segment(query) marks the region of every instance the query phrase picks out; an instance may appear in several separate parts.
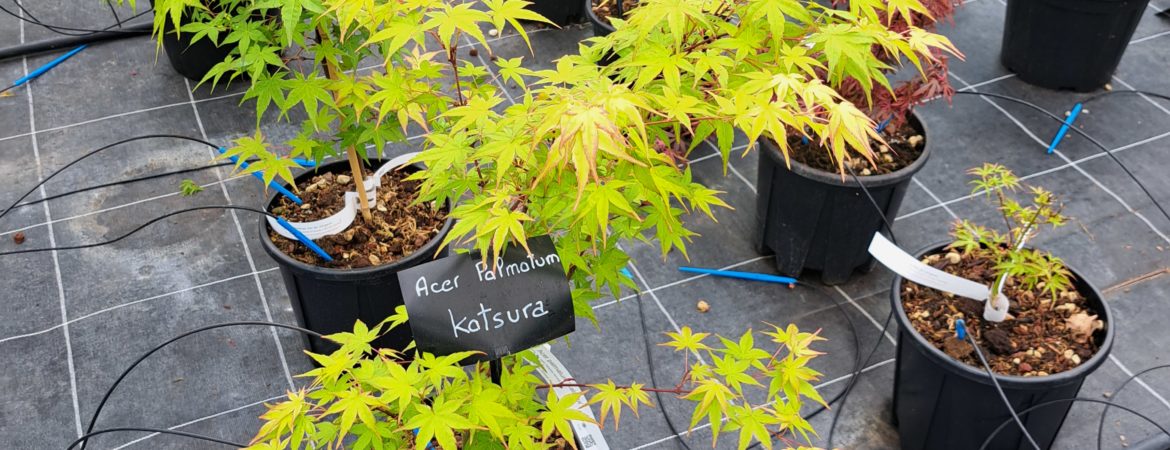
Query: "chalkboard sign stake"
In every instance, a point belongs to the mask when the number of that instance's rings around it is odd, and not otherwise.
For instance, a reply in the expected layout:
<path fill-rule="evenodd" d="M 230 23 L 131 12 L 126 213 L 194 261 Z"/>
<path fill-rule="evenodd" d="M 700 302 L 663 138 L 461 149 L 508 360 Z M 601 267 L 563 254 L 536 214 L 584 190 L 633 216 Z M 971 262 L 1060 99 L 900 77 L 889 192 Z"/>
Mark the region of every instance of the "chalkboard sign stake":
<path fill-rule="evenodd" d="M 500 385 L 501 381 L 502 373 L 502 365 L 500 359 L 494 359 L 489 362 L 489 368 L 491 380 L 495 385 Z"/>
<path fill-rule="evenodd" d="M 501 381 L 502 373 L 502 364 L 500 359 L 494 359 L 489 361 L 489 369 L 491 380 L 495 385 L 500 385 Z"/>

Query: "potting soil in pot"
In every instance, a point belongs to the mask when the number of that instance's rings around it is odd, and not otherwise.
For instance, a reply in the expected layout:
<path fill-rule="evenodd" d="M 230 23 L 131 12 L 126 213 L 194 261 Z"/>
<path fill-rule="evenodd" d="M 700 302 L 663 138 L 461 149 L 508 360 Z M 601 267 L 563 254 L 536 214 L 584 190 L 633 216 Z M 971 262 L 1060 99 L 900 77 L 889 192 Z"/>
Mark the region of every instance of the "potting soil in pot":
<path fill-rule="evenodd" d="M 370 199 L 373 220 L 369 223 L 359 213 L 351 226 L 341 233 L 316 239 L 316 243 L 334 258 L 333 262 L 325 262 L 308 248 L 298 242 L 287 239 L 270 230 L 269 237 L 279 250 L 301 262 L 329 268 L 360 268 L 388 264 L 411 254 L 436 236 L 443 227 L 447 214 L 443 209 L 433 207 L 429 204 L 413 204 L 417 197 L 419 182 L 404 180 L 409 175 L 401 171 L 391 171 L 382 177 L 376 199 Z M 345 193 L 356 190 L 352 176 L 321 173 L 297 185 L 298 194 L 304 202 L 301 206 L 282 196 L 270 212 L 293 222 L 308 222 L 329 217 L 344 208 Z M 373 176 L 367 169 L 366 176 Z"/>
<path fill-rule="evenodd" d="M 861 176 L 878 175 L 891 173 L 913 164 L 923 151 L 925 136 L 906 123 L 894 130 L 886 129 L 880 134 L 887 143 L 883 144 L 871 139 L 870 144 L 876 155 L 872 163 L 863 158 L 851 157 L 848 162 L 856 175 Z M 828 150 L 815 139 L 810 139 L 806 144 L 800 135 L 789 135 L 788 140 L 790 157 L 806 165 L 819 170 L 832 173 L 838 172 L 838 165 Z"/>
<path fill-rule="evenodd" d="M 1054 302 L 1051 293 L 1041 288 L 1025 290 L 1009 277 L 1002 292 L 1010 300 L 1009 319 L 999 323 L 984 321 L 982 317 L 984 305 L 980 302 L 918 285 L 908 280 L 903 282 L 901 297 L 906 314 L 919 334 L 951 357 L 982 370 L 983 366 L 970 345 L 955 338 L 954 318 L 963 318 L 969 332 L 975 336 L 994 372 L 1005 375 L 1026 376 L 1044 376 L 1071 370 L 1098 352 L 1097 334 L 1103 333 L 1103 323 L 1097 319 L 1097 312 L 1091 310 L 1085 297 L 1074 289 L 1060 292 Z M 946 272 L 990 286 L 997 276 L 992 261 L 951 251 L 943 254 L 932 254 L 925 257 L 923 262 Z"/>
<path fill-rule="evenodd" d="M 606 24 L 610 24 L 610 17 L 617 14 L 616 1 L 622 1 L 622 9 L 627 18 L 630 11 L 638 6 L 639 0 L 594 0 L 592 8 L 594 13 L 600 21 Z"/>

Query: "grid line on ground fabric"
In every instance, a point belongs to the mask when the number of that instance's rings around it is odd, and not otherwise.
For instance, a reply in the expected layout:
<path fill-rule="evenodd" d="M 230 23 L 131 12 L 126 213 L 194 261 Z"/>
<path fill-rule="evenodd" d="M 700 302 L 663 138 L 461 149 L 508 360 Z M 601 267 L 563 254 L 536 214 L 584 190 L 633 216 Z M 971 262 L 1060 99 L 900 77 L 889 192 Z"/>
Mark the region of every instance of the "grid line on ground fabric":
<path fill-rule="evenodd" d="M 275 401 L 286 397 L 286 395 L 280 395 L 244 405 L 192 420 L 173 426 L 166 428 L 169 430 L 176 430 L 182 428 L 225 415 L 240 411 L 256 406 L 265 404 L 269 402 Z M 112 450 L 119 450 L 127 448 L 136 444 L 153 438 L 159 435 L 159 433 L 151 433 L 113 448 Z"/>
<path fill-rule="evenodd" d="M 853 306 L 865 316 L 869 321 L 875 325 L 876 329 L 883 333 L 887 339 L 894 345 L 897 346 L 897 341 L 879 321 L 860 305 L 849 295 L 842 289 L 838 286 L 833 286 L 831 287 L 849 302 Z"/>
<path fill-rule="evenodd" d="M 1158 109 L 1169 115 L 1170 115 L 1170 110 L 1166 109 L 1161 103 L 1155 101 L 1143 93 L 1137 93 L 1138 96 Z M 1133 86 L 1123 80 L 1115 75 L 1111 77 L 1120 84 L 1127 89 L 1132 90 L 1137 90 Z"/>
<path fill-rule="evenodd" d="M 930 197 L 934 200 L 937 206 L 942 208 L 953 219 L 959 220 L 959 218 L 955 212 L 945 203 L 931 190 L 916 178 L 912 178 L 915 184 L 920 188 Z"/>
<path fill-rule="evenodd" d="M 66 353 L 72 403 L 76 433 L 80 437 L 82 433 L 76 371 L 68 324 L 68 315 L 65 300 L 65 289 L 58 256 L 58 251 L 50 251 L 53 262 L 55 279 L 58 295 L 61 319 Z M 38 181 L 44 180 L 44 169 L 40 155 L 36 131 L 35 114 L 32 83 L 24 85 L 27 100 L 31 138 L 30 140 L 36 165 Z M 23 8 L 21 8 L 19 29 L 21 45 L 25 43 L 25 25 Z M 53 226 L 48 225 L 49 247 L 56 247 L 56 241 Z M 22 60 L 22 69 L 25 77 L 30 73 L 27 55 Z M 46 201 L 42 205 L 46 220 L 51 220 L 51 212 Z M 42 199 L 48 196 L 42 184 L 38 189 Z M 22 2 L 17 0 L 17 5 L 22 7 Z"/>
<path fill-rule="evenodd" d="M 143 298 L 109 307 L 70 319 L 66 322 L 62 324 L 58 324 L 48 328 L 32 332 L 0 338 L 0 344 L 7 342 L 40 335 L 91 318 L 123 308 L 143 303 L 166 298 L 171 296 L 244 278 L 255 275 L 259 275 L 278 270 L 278 268 L 270 268 L 268 269 L 246 273 L 179 289 L 165 293 L 151 296 Z"/>
<path fill-rule="evenodd" d="M 1148 36 L 1132 40 L 1130 42 L 1131 45 L 1148 41 L 1159 38 L 1165 36 L 1170 35 L 1170 31 L 1164 31 Z"/>
<path fill-rule="evenodd" d="M 175 103 L 147 108 L 100 117 L 70 124 L 53 127 L 4 137 L 0 137 L 0 142 L 12 139 L 23 137 L 30 136 L 36 133 L 43 133 L 63 130 L 83 125 L 86 125 L 111 119 L 160 110 L 164 109 L 180 107 L 187 105 L 191 102 L 189 101 Z M 195 100 L 196 103 L 201 103 L 224 99 L 244 95 L 240 92 L 202 99 Z"/>
<path fill-rule="evenodd" d="M 1164 406 L 1170 411 L 1170 402 L 1140 378 L 1134 378 L 1134 381 L 1149 392 Z M 1134 376 L 1134 373 L 1113 354 L 1111 353 L 1108 358 L 1128 377 Z"/>
<path fill-rule="evenodd" d="M 236 210 L 228 210 L 239 236 L 241 245 L 253 276 L 265 317 L 268 322 L 274 322 L 269 303 L 253 257 Z M 270 327 L 270 332 L 276 347 L 277 355 L 280 362 L 290 389 L 296 389 L 279 335 L 275 328 Z M 189 81 L 184 79 L 190 101 L 201 136 L 205 140 L 209 139 L 203 124 Z M 225 179 L 219 167 L 212 169 L 220 183 L 219 185 L 226 201 L 229 206 L 233 204 L 232 200 L 226 185 L 221 182 Z M 209 155 L 214 159 L 218 156 L 215 150 L 208 148 Z"/>

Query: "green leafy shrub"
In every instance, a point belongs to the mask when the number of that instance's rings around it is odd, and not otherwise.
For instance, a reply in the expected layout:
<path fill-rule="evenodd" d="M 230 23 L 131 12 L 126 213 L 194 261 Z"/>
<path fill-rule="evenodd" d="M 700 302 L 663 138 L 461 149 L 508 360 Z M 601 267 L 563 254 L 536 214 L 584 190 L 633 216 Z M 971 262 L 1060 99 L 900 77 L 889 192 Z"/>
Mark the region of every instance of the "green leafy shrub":
<path fill-rule="evenodd" d="M 229 58 L 213 67 L 202 82 L 213 84 L 246 76 L 252 80 L 241 101 L 254 100 L 258 122 L 265 112 L 275 106 L 281 119 L 289 119 L 294 112 L 304 112 L 299 135 L 281 144 L 270 143 L 258 129 L 255 136 L 239 139 L 222 158 L 257 159 L 243 172 L 263 172 L 267 182 L 277 178 L 292 183 L 295 156 L 317 160 L 346 153 L 356 179 L 367 146 L 381 152 L 386 143 L 403 142 L 411 125 L 426 131 L 443 124 L 440 118 L 450 107 L 471 104 L 473 99 L 494 94 L 496 85 L 489 80 L 487 69 L 458 57 L 468 38 L 490 50 L 483 30 L 489 26 L 501 30 L 511 26 L 527 39 L 519 20 L 544 20 L 524 7 L 530 3 L 520 0 L 472 0 L 457 2 L 438 0 L 391 1 L 297 0 L 155 0 L 155 36 L 170 32 L 190 35 L 193 40 L 209 39 L 218 44 L 234 46 Z M 358 189 L 363 215 L 369 214 L 365 192 Z"/>
<path fill-rule="evenodd" d="M 951 246 L 978 258 L 993 261 L 995 270 L 1000 274 L 991 288 L 991 292 L 999 292 L 1001 284 L 1008 276 L 1019 282 L 1024 289 L 1044 288 L 1053 300 L 1057 300 L 1059 293 L 1072 288 L 1071 274 L 1060 259 L 1040 250 L 1024 247 L 1027 240 L 1043 226 L 1060 227 L 1068 221 L 1061 213 L 1062 207 L 1050 191 L 1034 186 L 1023 187 L 1016 176 L 1003 165 L 989 163 L 967 172 L 977 178 L 971 182 L 973 194 L 982 194 L 993 200 L 1006 228 L 1004 232 L 962 220 L 954 227 L 953 234 L 955 241 Z M 1025 205 L 1006 194 L 1026 187 L 1031 198 L 1030 205 Z"/>
<path fill-rule="evenodd" d="M 504 101 L 496 95 L 481 97 L 444 113 L 454 123 L 429 134 L 426 151 L 416 159 L 429 167 L 414 177 L 422 181 L 424 200 L 464 199 L 451 214 L 459 221 L 446 240 L 469 242 L 486 255 L 531 235 L 552 234 L 574 285 L 578 314 L 592 316 L 587 303 L 607 289 L 616 296 L 621 285 L 634 286 L 620 271 L 630 259 L 617 243 L 631 239 L 656 242 L 664 255 L 676 249 L 686 257 L 686 243 L 696 236 L 683 221 L 684 214 L 698 212 L 714 218 L 713 209 L 727 206 L 716 191 L 694 182 L 686 156 L 706 139 L 714 137 L 726 167 L 737 127 L 753 142 L 760 137 L 774 140 L 787 157 L 787 136 L 804 135 L 827 147 L 836 161 L 872 155 L 871 140 L 882 141 L 863 105 L 857 105 L 837 89 L 855 82 L 868 93 L 889 89 L 890 61 L 904 59 L 918 67 L 939 60 L 938 52 L 954 51 L 947 38 L 907 24 L 901 32 L 890 27 L 897 21 L 912 22 L 926 11 L 917 0 L 850 2 L 847 10 L 830 9 L 808 0 L 645 0 L 624 20 L 615 20 L 616 32 L 584 42 L 579 54 L 563 57 L 552 70 L 535 71 L 522 67 L 520 59 L 500 59 L 497 63 L 501 79 L 525 87 L 516 104 L 499 113 L 494 107 Z"/>
<path fill-rule="evenodd" d="M 251 449 L 333 448 L 344 443 L 346 448 L 369 449 L 427 448 L 433 442 L 443 449 L 549 449 L 559 435 L 567 445 L 575 447 L 570 421 L 592 421 L 572 406 L 583 396 L 599 407 L 602 427 L 608 420 L 617 428 L 623 409 L 637 415 L 640 408 L 649 407 L 653 390 L 694 403 L 690 427 L 705 421 L 713 431 L 713 446 L 722 434 L 734 434 L 738 448 L 744 449 L 757 439 L 769 450 L 777 440 L 788 442 L 796 436 L 806 440 L 813 429 L 799 414 L 805 398 L 824 404 L 813 384 L 821 375 L 806 366 L 820 354 L 810 347 L 822 337 L 798 331 L 793 325 L 764 332 L 774 350 L 757 346 L 750 330 L 735 340 L 718 337 L 719 344 L 711 343 L 711 335 L 684 328 L 663 344 L 685 355 L 686 371 L 675 387 L 655 390 L 640 384 L 618 385 L 612 380 L 592 385 L 564 379 L 545 384 L 535 374 L 534 357 L 528 352 L 506 358 L 500 384 L 491 383 L 486 364 L 478 364 L 468 371 L 459 365 L 471 352 L 442 356 L 375 350 L 368 344 L 384 330 L 402 325 L 406 318 L 402 306 L 398 314 L 372 329 L 359 322 L 353 332 L 330 335 L 342 348 L 330 355 L 309 354 L 321 366 L 303 375 L 313 380 L 310 386 L 289 394 L 288 399 L 269 405 L 261 418 L 264 422 L 253 441 Z M 558 398 L 553 387 L 577 387 L 580 392 Z M 752 393 L 766 393 L 765 402 L 754 405 L 748 397 Z M 707 364 L 696 359 L 700 355 L 713 363 Z"/>

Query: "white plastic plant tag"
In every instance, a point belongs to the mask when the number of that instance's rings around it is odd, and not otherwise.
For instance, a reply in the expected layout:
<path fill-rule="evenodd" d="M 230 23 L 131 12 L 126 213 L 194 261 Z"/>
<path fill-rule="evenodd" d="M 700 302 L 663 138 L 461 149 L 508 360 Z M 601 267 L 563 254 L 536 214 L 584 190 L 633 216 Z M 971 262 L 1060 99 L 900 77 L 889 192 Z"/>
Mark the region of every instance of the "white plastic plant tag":
<path fill-rule="evenodd" d="M 970 280 L 950 274 L 925 264 L 892 243 L 879 232 L 876 232 L 869 248 L 869 253 L 890 270 L 903 277 L 916 283 L 964 297 L 984 302 L 984 319 L 993 322 L 1001 322 L 1006 318 L 1008 301 L 1000 292 L 995 302 L 987 302 L 991 288 Z"/>
<path fill-rule="evenodd" d="M 551 348 L 547 343 L 531 349 L 541 364 L 537 369 L 542 378 L 550 384 L 560 383 L 569 380 L 573 380 L 568 371 L 552 353 Z M 582 450 L 610 450 L 598 424 L 578 421 L 571 421 L 573 430 L 580 444 L 578 448 Z M 587 403 L 585 396 L 580 396 L 573 407 L 595 421 L 595 417 Z M 553 390 L 559 396 L 564 396 L 581 390 L 576 387 L 558 387 Z"/>
<path fill-rule="evenodd" d="M 311 239 L 315 240 L 322 237 L 341 233 L 350 226 L 356 217 L 360 207 L 360 201 L 357 192 L 347 192 L 344 197 L 345 203 L 343 209 L 330 217 L 310 222 L 292 222 L 291 225 Z M 365 178 L 364 183 L 368 197 L 376 197 L 376 189 L 382 176 L 391 171 L 405 165 L 419 153 L 411 152 L 394 158 L 384 164 L 370 177 Z M 283 237 L 293 240 L 298 240 L 295 236 L 283 228 L 271 217 L 267 217 L 270 227 Z"/>

